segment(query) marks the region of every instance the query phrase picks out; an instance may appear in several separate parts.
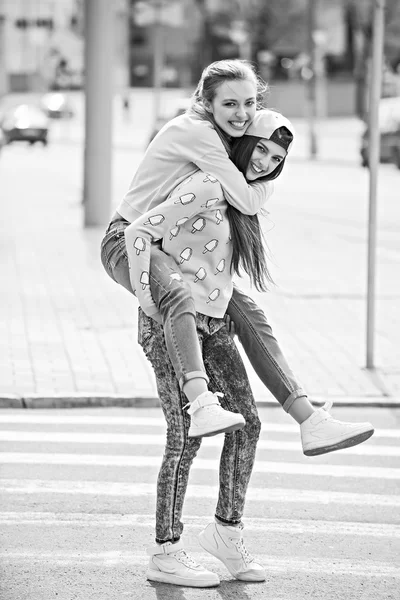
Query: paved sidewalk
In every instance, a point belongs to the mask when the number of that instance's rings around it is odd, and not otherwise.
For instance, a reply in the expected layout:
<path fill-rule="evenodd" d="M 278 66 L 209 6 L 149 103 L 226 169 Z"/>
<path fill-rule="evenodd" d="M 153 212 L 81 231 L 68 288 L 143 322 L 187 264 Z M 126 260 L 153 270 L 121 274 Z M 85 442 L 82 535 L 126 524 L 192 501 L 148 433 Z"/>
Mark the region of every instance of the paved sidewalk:
<path fill-rule="evenodd" d="M 155 404 L 157 397 L 152 370 L 136 341 L 136 300 L 106 276 L 99 261 L 99 247 L 103 228 L 83 230 L 81 202 L 82 149 L 77 138 L 74 144 L 65 144 L 60 136 L 47 148 L 7 147 L 0 158 L 1 235 L 0 358 L 0 406 L 22 406 L 31 407 L 103 404 Z M 279 286 L 266 296 L 250 292 L 265 310 L 290 362 L 313 400 L 321 402 L 329 397 L 340 403 L 400 405 L 400 280 L 399 205 L 397 197 L 400 173 L 390 166 L 384 166 L 380 182 L 383 187 L 378 258 L 379 282 L 377 291 L 376 370 L 372 373 L 365 370 L 365 327 L 367 172 L 359 167 L 355 152 L 358 141 L 354 136 L 341 153 L 343 142 L 334 123 L 326 124 L 325 130 L 332 143 L 323 142 L 322 160 L 312 163 L 306 160 L 305 124 L 298 122 L 299 140 L 297 153 L 276 187 L 275 198 L 269 207 L 270 215 L 265 224 L 268 242 L 273 254 L 273 272 Z M 129 182 L 141 154 L 140 143 L 131 150 L 115 148 L 113 203 L 117 203 Z M 249 368 L 250 379 L 258 401 L 276 403 Z M 352 123 L 353 133 L 360 129 Z"/>

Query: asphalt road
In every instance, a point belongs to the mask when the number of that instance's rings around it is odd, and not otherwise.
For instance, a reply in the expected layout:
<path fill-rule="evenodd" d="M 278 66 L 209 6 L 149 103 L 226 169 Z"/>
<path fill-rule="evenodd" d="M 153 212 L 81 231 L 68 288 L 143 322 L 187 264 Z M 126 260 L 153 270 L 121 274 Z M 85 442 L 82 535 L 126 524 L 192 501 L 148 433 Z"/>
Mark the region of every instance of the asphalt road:
<path fill-rule="evenodd" d="M 160 409 L 112 409 L 32 411 L 7 410 L 0 413 L 0 483 L 1 497 L 0 520 L 0 591 L 2 600 L 119 600 L 123 598 L 151 600 L 231 599 L 306 600 L 397 600 L 400 581 L 400 459 L 399 411 L 394 409 L 361 409 L 335 409 L 334 415 L 349 420 L 370 419 L 376 427 L 376 434 L 366 443 L 355 448 L 312 459 L 302 456 L 297 425 L 279 408 L 261 408 L 263 430 L 249 492 L 244 521 L 246 546 L 267 568 L 268 580 L 261 584 L 243 584 L 233 580 L 222 564 L 201 550 L 196 535 L 212 518 L 218 486 L 218 459 L 222 438 L 206 438 L 193 467 L 184 513 L 186 547 L 205 565 L 221 576 L 221 586 L 213 590 L 198 590 L 150 583 L 146 579 L 146 547 L 152 544 L 154 530 L 155 482 L 162 454 L 164 423 Z"/>

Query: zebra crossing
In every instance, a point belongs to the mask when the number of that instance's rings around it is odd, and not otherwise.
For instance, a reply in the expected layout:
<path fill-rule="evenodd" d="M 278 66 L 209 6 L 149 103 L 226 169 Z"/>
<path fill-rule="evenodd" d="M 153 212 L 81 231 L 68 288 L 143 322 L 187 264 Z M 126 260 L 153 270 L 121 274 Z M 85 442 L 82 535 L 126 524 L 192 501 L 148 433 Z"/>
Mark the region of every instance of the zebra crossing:
<path fill-rule="evenodd" d="M 134 586 L 136 598 L 162 598 L 160 588 L 146 581 L 146 547 L 153 543 L 156 478 L 162 455 L 165 425 L 158 409 L 108 409 L 88 411 L 54 409 L 50 411 L 0 411 L 0 570 L 4 600 L 37 600 L 51 597 L 52 586 L 59 585 L 57 599 L 88 598 L 122 598 Z M 241 585 L 239 598 L 289 598 L 294 600 L 332 598 L 393 600 L 400 597 L 400 432 L 391 418 L 386 422 L 379 410 L 368 418 L 374 423 L 378 414 L 382 425 L 368 443 L 343 451 L 311 459 L 302 455 L 298 429 L 282 411 L 259 409 L 263 426 L 247 500 L 244 522 L 246 546 L 268 570 L 268 580 L 261 586 Z M 205 566 L 218 572 L 222 582 L 219 588 L 207 591 L 207 599 L 228 598 L 235 584 L 223 566 L 201 549 L 196 536 L 212 517 L 218 490 L 218 459 L 223 440 L 222 435 L 205 439 L 193 465 L 184 511 L 185 545 Z M 184 593 L 173 588 L 168 597 L 180 599 L 204 598 L 204 591 L 185 588 Z M 36 585 L 31 573 L 42 574 L 50 572 L 47 584 Z M 26 583 L 24 592 L 14 585 L 15 580 Z M 71 584 L 71 571 L 81 573 Z M 90 595 L 87 591 L 89 574 L 92 580 Z M 73 590 L 79 585 L 82 595 Z"/>

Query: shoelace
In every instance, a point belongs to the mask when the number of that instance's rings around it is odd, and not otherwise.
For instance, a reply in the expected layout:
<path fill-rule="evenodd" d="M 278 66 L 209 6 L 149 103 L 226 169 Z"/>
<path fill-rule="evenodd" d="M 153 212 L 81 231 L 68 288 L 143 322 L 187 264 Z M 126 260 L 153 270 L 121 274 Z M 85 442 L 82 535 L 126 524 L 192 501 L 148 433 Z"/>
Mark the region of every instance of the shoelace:
<path fill-rule="evenodd" d="M 183 564 L 188 567 L 197 568 L 199 565 L 191 556 L 187 554 L 185 550 L 180 550 L 175 555 L 178 560 Z"/>
<path fill-rule="evenodd" d="M 323 410 L 327 413 L 325 417 L 327 419 L 333 424 L 338 424 L 343 425 L 343 422 L 333 418 L 329 411 L 331 410 L 333 403 L 331 400 L 329 400 L 322 406 Z"/>
<path fill-rule="evenodd" d="M 326 401 L 322 408 L 323 408 L 324 411 L 329 412 L 331 410 L 333 403 L 331 400 L 327 400 L 329 401 Z"/>
<path fill-rule="evenodd" d="M 242 537 L 241 539 L 235 542 L 237 549 L 241 555 L 245 564 L 249 564 L 250 562 L 254 561 L 254 559 L 249 553 L 243 542 L 243 541 Z"/>

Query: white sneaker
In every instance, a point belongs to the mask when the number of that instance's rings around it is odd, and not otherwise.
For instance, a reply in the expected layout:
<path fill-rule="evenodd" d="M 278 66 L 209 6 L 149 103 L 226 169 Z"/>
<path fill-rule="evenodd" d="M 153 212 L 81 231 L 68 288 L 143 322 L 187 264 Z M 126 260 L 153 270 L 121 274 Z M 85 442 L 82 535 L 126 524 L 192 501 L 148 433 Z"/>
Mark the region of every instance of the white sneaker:
<path fill-rule="evenodd" d="M 241 414 L 225 410 L 220 405 L 218 398 L 224 394 L 207 391 L 198 396 L 194 402 L 190 404 L 187 412 L 191 417 L 191 423 L 187 437 L 206 437 L 215 435 L 221 433 L 226 433 L 241 429 L 245 426 L 245 419 Z"/>
<path fill-rule="evenodd" d="M 218 575 L 207 570 L 197 563 L 190 555 L 186 553 L 183 546 L 183 542 L 180 540 L 176 543 L 167 542 L 148 549 L 147 552 L 150 556 L 149 565 L 147 573 L 147 580 L 183 586 L 195 587 L 199 587 L 203 588 L 216 586 L 220 584 L 220 580 Z"/>
<path fill-rule="evenodd" d="M 216 523 L 210 523 L 199 535 L 199 541 L 201 546 L 208 552 L 223 562 L 231 574 L 238 580 L 256 582 L 263 581 L 267 578 L 264 568 L 254 560 L 248 552 L 243 542 L 242 530 L 243 526 L 237 527 L 227 526 L 223 526 Z"/>
<path fill-rule="evenodd" d="M 327 401 L 323 407 L 319 409 L 305 421 L 300 426 L 303 449 L 303 453 L 308 456 L 314 456 L 357 445 L 363 442 L 373 435 L 374 431 L 373 427 L 369 422 L 357 423 L 349 423 L 336 420 L 328 413 L 332 406 L 332 401 Z"/>

